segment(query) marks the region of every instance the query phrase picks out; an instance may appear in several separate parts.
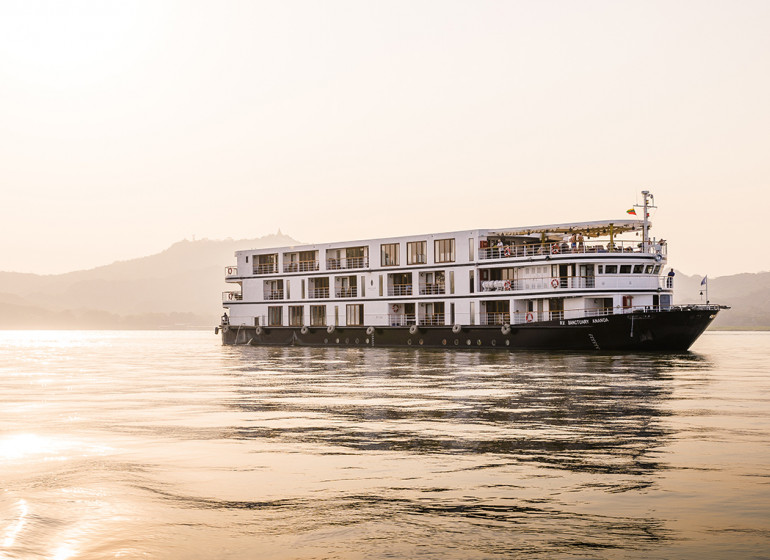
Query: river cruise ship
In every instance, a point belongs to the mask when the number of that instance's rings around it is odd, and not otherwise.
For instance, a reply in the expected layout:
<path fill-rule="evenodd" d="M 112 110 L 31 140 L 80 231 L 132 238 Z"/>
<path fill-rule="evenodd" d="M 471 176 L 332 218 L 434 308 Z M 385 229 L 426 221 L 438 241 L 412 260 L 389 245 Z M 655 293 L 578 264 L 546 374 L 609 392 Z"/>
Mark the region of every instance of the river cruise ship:
<path fill-rule="evenodd" d="M 369 240 L 238 251 L 235 265 L 225 268 L 225 280 L 238 288 L 223 293 L 224 314 L 218 327 L 224 344 L 372 347 L 483 348 L 577 350 L 687 350 L 713 320 L 721 307 L 714 305 L 673 305 L 674 278 L 667 274 L 667 242 L 649 236 L 652 195 L 643 190 L 642 219 L 611 220 L 499 229 L 482 229 Z"/>

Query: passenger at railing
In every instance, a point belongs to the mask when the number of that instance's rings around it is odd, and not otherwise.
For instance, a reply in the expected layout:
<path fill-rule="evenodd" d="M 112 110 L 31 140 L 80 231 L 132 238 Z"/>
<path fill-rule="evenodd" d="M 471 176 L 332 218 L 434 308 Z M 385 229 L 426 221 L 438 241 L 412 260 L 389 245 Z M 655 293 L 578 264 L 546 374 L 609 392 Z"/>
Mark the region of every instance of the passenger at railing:
<path fill-rule="evenodd" d="M 666 280 L 666 287 L 670 289 L 673 288 L 673 282 L 675 274 L 675 272 L 673 268 L 668 272 L 668 274 Z"/>
<path fill-rule="evenodd" d="M 578 251 L 581 253 L 585 252 L 584 249 L 585 249 L 584 244 L 584 238 L 582 234 L 583 233 L 578 233 L 577 236 L 578 247 Z"/>
<path fill-rule="evenodd" d="M 500 258 L 502 254 L 503 246 L 502 240 L 498 239 L 495 247 L 494 256 L 496 258 Z"/>
<path fill-rule="evenodd" d="M 571 252 L 576 254 L 577 250 L 577 237 L 575 233 L 573 233 L 569 239 L 570 243 Z"/>

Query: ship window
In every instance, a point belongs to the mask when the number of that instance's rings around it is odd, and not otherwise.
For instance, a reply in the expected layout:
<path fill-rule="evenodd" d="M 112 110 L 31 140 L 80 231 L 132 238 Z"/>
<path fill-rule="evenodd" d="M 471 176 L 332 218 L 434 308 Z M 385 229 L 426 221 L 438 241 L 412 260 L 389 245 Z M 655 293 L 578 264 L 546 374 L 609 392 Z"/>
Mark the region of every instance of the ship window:
<path fill-rule="evenodd" d="M 449 239 L 435 240 L 434 245 L 434 259 L 436 263 L 451 262 L 455 262 L 455 239 Z"/>
<path fill-rule="evenodd" d="M 364 324 L 364 317 L 363 304 L 348 304 L 346 307 L 346 325 L 351 326 L 359 326 Z"/>
<path fill-rule="evenodd" d="M 631 265 L 621 265 L 620 268 L 620 273 L 623 274 L 630 274 L 631 272 Z"/>
<path fill-rule="evenodd" d="M 282 326 L 282 307 L 278 306 L 268 306 L 268 326 Z"/>
<path fill-rule="evenodd" d="M 662 265 L 655 265 L 654 269 L 653 270 L 653 274 L 658 274 L 660 272 L 661 266 Z"/>
<path fill-rule="evenodd" d="M 288 306 L 289 318 L 289 326 L 303 326 L 303 306 Z"/>
<path fill-rule="evenodd" d="M 604 272 L 604 265 L 598 265 L 597 268 L 597 274 L 603 274 Z"/>
<path fill-rule="evenodd" d="M 647 274 L 652 274 L 653 272 L 653 265 L 646 265 L 645 272 Z"/>
<path fill-rule="evenodd" d="M 399 266 L 399 243 L 394 243 L 392 244 L 381 244 L 381 262 L 382 266 Z"/>
<path fill-rule="evenodd" d="M 454 283 L 454 271 L 450 271 L 449 274 L 449 286 L 450 294 L 454 294 L 455 290 Z"/>
<path fill-rule="evenodd" d="M 249 258 L 248 254 L 245 258 L 245 262 L 247 263 L 249 262 Z"/>
<path fill-rule="evenodd" d="M 427 264 L 427 241 L 418 241 L 416 242 L 407 242 L 407 264 Z"/>
<path fill-rule="evenodd" d="M 311 326 L 326 326 L 326 306 L 323 305 L 317 306 L 310 305 L 310 322 Z"/>
<path fill-rule="evenodd" d="M 608 274 L 616 274 L 618 269 L 618 265 L 606 265 L 605 268 L 605 273 Z"/>
<path fill-rule="evenodd" d="M 644 265 L 634 265 L 633 272 L 635 274 L 642 274 L 643 272 Z"/>

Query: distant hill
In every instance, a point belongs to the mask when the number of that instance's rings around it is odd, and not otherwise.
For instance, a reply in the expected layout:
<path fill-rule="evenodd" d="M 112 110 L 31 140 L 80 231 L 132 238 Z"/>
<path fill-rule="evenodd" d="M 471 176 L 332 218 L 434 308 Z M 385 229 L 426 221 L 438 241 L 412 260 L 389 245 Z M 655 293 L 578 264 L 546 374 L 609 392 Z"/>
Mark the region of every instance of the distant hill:
<path fill-rule="evenodd" d="M 745 273 L 708 279 L 708 298 L 711 303 L 727 305 L 732 309 L 722 311 L 714 322 L 714 327 L 733 328 L 770 328 L 770 271 L 759 273 Z M 706 293 L 701 284 L 703 276 L 687 276 L 681 273 L 676 273 L 674 286 L 676 303 L 706 302 Z"/>
<path fill-rule="evenodd" d="M 276 246 L 291 246 L 299 243 L 289 236 L 277 234 L 249 240 L 214 240 L 182 241 L 157 254 L 141 258 L 117 262 L 92 269 L 57 275 L 46 275 L 0 272 L 0 328 L 191 328 L 217 324 L 222 311 L 220 293 L 233 287 L 224 283 L 224 268 L 235 263 L 234 251 Z"/>
<path fill-rule="evenodd" d="M 42 275 L 7 272 L 0 272 L 0 329 L 44 329 L 77 328 L 81 329 L 188 328 L 209 327 L 217 324 L 222 311 L 220 292 L 235 289 L 224 282 L 224 267 L 234 264 L 234 252 L 240 250 L 300 244 L 287 235 L 277 234 L 254 239 L 180 241 L 161 253 L 86 270 L 57 275 Z M 729 305 L 732 309 L 721 312 L 714 326 L 726 328 L 770 328 L 770 272 L 754 274 L 740 274 L 709 279 L 709 298 L 711 302 Z M 675 303 L 706 302 L 700 295 L 701 276 L 688 276 L 678 272 L 675 278 Z"/>

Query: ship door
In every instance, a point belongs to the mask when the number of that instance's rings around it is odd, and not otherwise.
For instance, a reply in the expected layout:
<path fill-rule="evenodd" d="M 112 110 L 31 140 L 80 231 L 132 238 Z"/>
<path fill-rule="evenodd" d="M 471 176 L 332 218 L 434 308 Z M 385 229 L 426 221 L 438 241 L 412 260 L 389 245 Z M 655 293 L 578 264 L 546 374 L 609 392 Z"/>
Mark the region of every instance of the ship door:
<path fill-rule="evenodd" d="M 415 305 L 414 303 L 406 303 L 404 305 L 405 321 L 407 325 L 416 324 Z"/>
<path fill-rule="evenodd" d="M 561 288 L 568 288 L 568 277 L 570 273 L 570 269 L 569 265 L 559 265 L 559 282 Z"/>
<path fill-rule="evenodd" d="M 633 296 L 623 296 L 622 299 L 622 306 L 624 310 L 631 309 L 633 305 Z"/>

